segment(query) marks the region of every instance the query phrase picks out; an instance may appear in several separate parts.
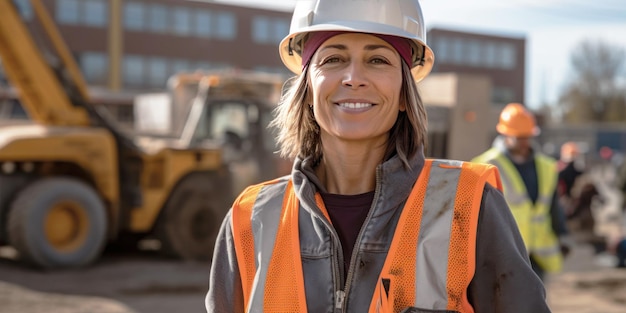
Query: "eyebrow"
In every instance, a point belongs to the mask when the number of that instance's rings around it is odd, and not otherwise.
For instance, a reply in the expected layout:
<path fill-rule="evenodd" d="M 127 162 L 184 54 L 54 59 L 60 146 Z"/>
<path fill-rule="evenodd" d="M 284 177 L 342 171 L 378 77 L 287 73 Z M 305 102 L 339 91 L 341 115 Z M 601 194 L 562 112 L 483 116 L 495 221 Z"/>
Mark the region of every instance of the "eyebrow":
<path fill-rule="evenodd" d="M 367 50 L 370 51 L 382 48 L 387 49 L 393 52 L 395 50 L 390 47 L 389 47 L 385 45 L 374 44 L 370 45 L 366 45 L 363 50 Z M 321 48 L 320 51 L 322 51 L 328 49 L 333 49 L 331 48 L 342 50 L 346 50 L 348 49 L 346 45 L 340 44 L 331 44 L 333 45 L 328 45 Z"/>

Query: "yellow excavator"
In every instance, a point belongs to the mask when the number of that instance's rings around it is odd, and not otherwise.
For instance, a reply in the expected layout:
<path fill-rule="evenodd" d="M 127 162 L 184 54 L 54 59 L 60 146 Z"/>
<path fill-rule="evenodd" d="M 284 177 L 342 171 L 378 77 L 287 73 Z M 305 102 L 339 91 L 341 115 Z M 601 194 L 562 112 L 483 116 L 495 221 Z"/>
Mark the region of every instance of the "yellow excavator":
<path fill-rule="evenodd" d="M 275 172 L 263 174 L 237 171 L 235 165 L 254 156 L 258 163 L 266 154 L 268 165 L 275 149 L 265 127 L 274 99 L 270 99 L 267 90 L 280 95 L 280 83 L 276 80 L 261 79 L 252 82 L 238 73 L 205 75 L 194 83 L 196 91 L 189 99 L 187 107 L 168 107 L 169 112 L 186 109 L 186 113 L 170 117 L 182 125 L 177 135 L 144 133 L 140 136 L 128 136 L 91 100 L 86 82 L 53 21 L 40 0 L 29 0 L 59 62 L 54 66 L 44 55 L 11 0 L 0 3 L 0 55 L 3 67 L 32 123 L 0 126 L 0 245 L 10 245 L 18 251 L 19 259 L 41 268 L 61 268 L 85 266 L 97 260 L 107 246 L 150 237 L 158 238 L 163 253 L 187 259 L 207 260 L 211 257 L 215 238 L 224 215 L 241 187 L 234 181 L 243 174 L 249 181 L 258 181 L 274 176 Z M 226 150 L 235 151 L 234 156 L 227 156 Z M 258 87 L 241 88 L 241 84 Z"/>

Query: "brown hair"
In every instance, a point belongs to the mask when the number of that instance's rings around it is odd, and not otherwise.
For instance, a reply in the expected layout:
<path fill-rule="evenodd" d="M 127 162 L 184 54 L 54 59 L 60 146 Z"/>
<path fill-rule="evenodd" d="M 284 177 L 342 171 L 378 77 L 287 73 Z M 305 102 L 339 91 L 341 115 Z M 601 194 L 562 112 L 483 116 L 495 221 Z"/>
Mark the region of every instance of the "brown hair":
<path fill-rule="evenodd" d="M 308 71 L 308 66 L 301 74 L 288 80 L 283 87 L 283 94 L 275 111 L 275 117 L 269 126 L 276 127 L 278 132 L 277 137 L 281 156 L 289 158 L 298 157 L 303 158 L 312 156 L 317 163 L 321 159 L 323 152 L 321 145 L 319 126 L 315 120 L 312 109 L 309 105 L 312 101 Z M 420 146 L 426 148 L 427 140 L 427 114 L 409 67 L 402 61 L 402 69 L 403 81 L 399 100 L 406 104 L 406 111 L 400 111 L 396 122 L 390 131 L 384 158 L 386 160 L 397 154 L 403 162 L 405 166 L 409 167 L 408 159 L 416 154 Z"/>

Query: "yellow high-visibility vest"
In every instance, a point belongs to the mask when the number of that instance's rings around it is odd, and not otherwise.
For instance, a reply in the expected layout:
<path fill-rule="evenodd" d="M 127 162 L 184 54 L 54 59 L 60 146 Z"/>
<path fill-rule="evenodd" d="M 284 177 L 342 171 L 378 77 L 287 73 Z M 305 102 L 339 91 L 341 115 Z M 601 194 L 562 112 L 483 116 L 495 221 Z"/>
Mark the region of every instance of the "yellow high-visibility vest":
<path fill-rule="evenodd" d="M 498 148 L 493 148 L 471 160 L 473 162 L 493 164 L 497 166 L 502 177 L 505 198 L 514 217 L 528 252 L 544 271 L 553 273 L 561 271 L 563 263 L 563 259 L 560 249 L 558 239 L 552 228 L 552 222 L 550 211 L 558 177 L 557 172 L 556 161 L 542 154 L 535 154 L 535 164 L 537 172 L 538 186 L 538 197 L 535 203 L 532 203 L 522 178 L 512 162 Z"/>
<path fill-rule="evenodd" d="M 474 313 L 473 309 L 467 298 L 467 290 L 475 271 L 475 256 L 478 219 L 484 187 L 488 183 L 502 191 L 502 185 L 496 166 L 457 161 L 427 160 L 404 207 L 399 220 L 371 301 L 369 313 L 387 313 L 398 312 L 410 307 L 466 313 Z M 307 301 L 305 293 L 304 275 L 302 271 L 298 222 L 300 206 L 290 181 L 280 195 L 282 204 L 280 211 L 257 205 L 257 197 L 262 189 L 276 182 L 272 181 L 251 187 L 244 191 L 235 202 L 232 213 L 232 225 L 235 249 L 242 285 L 246 312 L 307 312 Z M 425 259 L 424 250 L 429 250 L 429 257 L 440 256 L 441 262 L 418 262 Z M 316 203 L 330 221 L 320 195 L 316 194 Z M 266 204 L 274 201 L 264 198 L 261 202 Z M 430 279 L 416 279 L 417 275 Z M 447 248 L 440 243 L 448 243 Z M 268 220 L 269 215 L 275 218 Z"/>

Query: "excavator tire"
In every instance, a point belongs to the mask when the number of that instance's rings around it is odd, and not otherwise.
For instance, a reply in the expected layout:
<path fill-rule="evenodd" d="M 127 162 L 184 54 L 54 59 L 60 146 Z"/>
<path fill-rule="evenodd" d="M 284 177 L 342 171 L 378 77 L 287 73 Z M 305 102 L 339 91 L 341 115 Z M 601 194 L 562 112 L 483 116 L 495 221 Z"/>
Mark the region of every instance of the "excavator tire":
<path fill-rule="evenodd" d="M 11 204 L 8 219 L 8 241 L 18 252 L 22 260 L 35 266 L 47 269 L 80 267 L 90 264 L 99 257 L 106 243 L 107 220 L 105 207 L 101 199 L 93 188 L 84 182 L 68 177 L 55 177 L 36 180 L 21 190 Z"/>
<path fill-rule="evenodd" d="M 197 172 L 189 175 L 182 179 L 175 189 L 164 207 L 157 231 L 157 236 L 161 243 L 161 253 L 167 256 L 185 260 L 206 261 L 212 258 L 214 244 L 222 221 L 232 202 L 229 181 L 216 173 L 203 173 Z"/>

